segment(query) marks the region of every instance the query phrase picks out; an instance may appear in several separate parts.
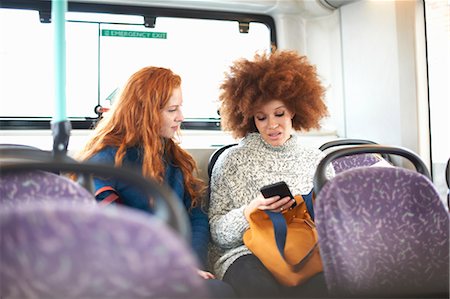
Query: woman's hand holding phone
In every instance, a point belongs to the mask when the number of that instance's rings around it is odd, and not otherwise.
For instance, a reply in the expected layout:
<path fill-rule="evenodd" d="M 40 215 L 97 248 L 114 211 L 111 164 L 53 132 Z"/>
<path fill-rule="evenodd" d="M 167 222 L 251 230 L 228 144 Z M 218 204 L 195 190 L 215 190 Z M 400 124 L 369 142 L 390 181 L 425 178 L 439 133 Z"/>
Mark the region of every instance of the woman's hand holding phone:
<path fill-rule="evenodd" d="M 278 195 L 267 198 L 264 198 L 260 193 L 256 198 L 249 203 L 244 210 L 244 215 L 248 220 L 250 214 L 257 209 L 262 210 L 268 210 L 274 212 L 281 212 L 285 210 L 290 208 L 294 201 L 289 197 L 280 198 Z"/>
<path fill-rule="evenodd" d="M 279 196 L 280 199 L 283 200 L 281 204 L 278 208 L 280 209 L 279 212 L 281 212 L 290 208 L 292 208 L 296 206 L 296 202 L 288 186 L 284 181 L 281 181 L 276 183 L 262 187 L 260 190 L 262 194 L 265 198 L 270 198 L 275 196 Z M 285 200 L 286 197 L 290 199 L 286 203 Z M 277 211 L 276 208 L 275 211 Z"/>
<path fill-rule="evenodd" d="M 290 191 L 287 185 L 283 181 L 278 183 L 261 188 L 261 193 L 255 199 L 250 202 L 244 210 L 244 214 L 247 219 L 249 219 L 249 215 L 256 209 L 264 210 L 268 210 L 274 212 L 282 212 L 291 208 L 295 206 L 296 204 L 295 200 Z"/>

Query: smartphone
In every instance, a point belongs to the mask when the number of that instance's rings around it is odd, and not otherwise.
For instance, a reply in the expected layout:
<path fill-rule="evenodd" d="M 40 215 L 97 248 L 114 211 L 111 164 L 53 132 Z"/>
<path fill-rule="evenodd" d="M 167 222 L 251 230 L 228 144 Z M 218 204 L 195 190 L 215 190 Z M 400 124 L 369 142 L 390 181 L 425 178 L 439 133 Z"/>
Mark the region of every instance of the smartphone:
<path fill-rule="evenodd" d="M 280 199 L 288 196 L 293 199 L 294 199 L 294 197 L 291 192 L 288 186 L 284 181 L 281 181 L 276 183 L 262 187 L 260 190 L 263 196 L 266 198 L 272 197 L 277 195 L 280 196 Z M 294 202 L 294 204 L 290 207 L 292 208 L 296 206 L 296 202 Z"/>

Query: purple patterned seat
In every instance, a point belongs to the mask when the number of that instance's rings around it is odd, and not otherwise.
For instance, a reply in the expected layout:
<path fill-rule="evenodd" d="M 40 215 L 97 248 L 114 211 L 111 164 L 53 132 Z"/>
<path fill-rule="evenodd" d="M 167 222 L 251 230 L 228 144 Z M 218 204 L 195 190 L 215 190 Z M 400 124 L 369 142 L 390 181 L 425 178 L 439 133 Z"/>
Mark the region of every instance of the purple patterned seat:
<path fill-rule="evenodd" d="M 0 205 L 9 205 L 26 204 L 38 202 L 69 201 L 76 205 L 82 204 L 96 204 L 94 196 L 85 189 L 73 181 L 65 177 L 48 172 L 40 171 L 35 171 L 4 173 L 0 174 Z"/>
<path fill-rule="evenodd" d="M 448 296 L 449 280 L 449 216 L 436 190 L 428 178 L 419 173 L 401 168 L 354 168 L 337 175 L 325 184 L 317 196 L 315 206 L 315 216 L 325 277 L 331 295 L 382 296 L 413 296 L 417 298 L 425 296 Z"/>
<path fill-rule="evenodd" d="M 391 163 L 391 159 L 389 155 L 380 155 L 372 153 L 365 153 L 363 154 L 356 154 L 349 156 L 344 156 L 336 159 L 331 162 L 333 166 L 336 174 L 340 173 L 351 168 L 371 166 L 381 161 Z M 348 139 L 344 138 L 330 141 L 325 143 L 318 148 L 326 153 L 330 151 L 330 149 L 334 150 L 351 146 L 352 145 L 374 145 L 378 144 L 370 140 L 360 139 Z"/>
<path fill-rule="evenodd" d="M 83 205 L 76 207 L 69 204 L 60 203 L 53 205 L 32 204 L 21 206 L 0 208 L 0 254 L 0 293 L 2 298 L 128 298 L 205 298 L 207 294 L 202 279 L 196 272 L 196 260 L 189 247 L 174 231 L 157 219 L 143 212 L 120 206 L 100 209 L 95 206 Z"/>
<path fill-rule="evenodd" d="M 353 168 L 361 167 L 370 166 L 379 162 L 382 158 L 375 154 L 358 154 L 356 155 L 340 157 L 332 162 L 336 174 L 340 173 L 346 170 Z"/>

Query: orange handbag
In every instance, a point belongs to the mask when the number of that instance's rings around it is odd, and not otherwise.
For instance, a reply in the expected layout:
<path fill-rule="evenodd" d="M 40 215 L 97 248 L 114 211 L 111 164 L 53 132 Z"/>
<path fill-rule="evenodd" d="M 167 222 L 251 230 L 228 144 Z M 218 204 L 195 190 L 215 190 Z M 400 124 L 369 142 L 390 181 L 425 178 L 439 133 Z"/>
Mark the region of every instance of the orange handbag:
<path fill-rule="evenodd" d="M 297 203 L 296 207 L 283 213 L 279 213 L 267 211 L 257 210 L 250 214 L 250 228 L 245 232 L 243 237 L 244 243 L 254 255 L 258 257 L 268 270 L 272 273 L 279 283 L 286 286 L 296 286 L 303 283 L 313 276 L 323 271 L 318 244 L 318 237 L 315 225 L 308 211 L 304 198 L 308 197 L 312 202 L 312 191 L 307 195 L 296 195 L 295 199 Z"/>

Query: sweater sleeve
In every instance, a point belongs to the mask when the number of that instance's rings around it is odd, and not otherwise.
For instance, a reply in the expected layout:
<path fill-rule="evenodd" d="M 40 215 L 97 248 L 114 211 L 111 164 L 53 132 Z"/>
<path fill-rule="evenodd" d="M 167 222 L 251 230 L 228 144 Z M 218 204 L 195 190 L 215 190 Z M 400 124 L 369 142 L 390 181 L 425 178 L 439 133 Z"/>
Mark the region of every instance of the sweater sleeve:
<path fill-rule="evenodd" d="M 236 161 L 231 157 L 219 157 L 213 170 L 211 178 L 211 193 L 210 200 L 209 219 L 212 241 L 222 248 L 232 248 L 243 245 L 243 234 L 249 225 L 244 215 L 245 204 L 243 199 L 234 198 L 231 194 L 232 187 L 240 185 L 235 180 L 239 177 L 234 175 L 233 165 L 237 165 Z"/>

